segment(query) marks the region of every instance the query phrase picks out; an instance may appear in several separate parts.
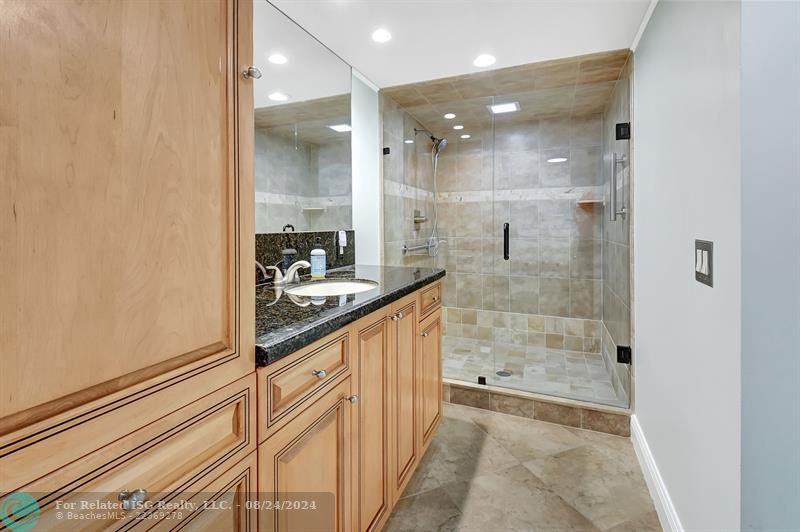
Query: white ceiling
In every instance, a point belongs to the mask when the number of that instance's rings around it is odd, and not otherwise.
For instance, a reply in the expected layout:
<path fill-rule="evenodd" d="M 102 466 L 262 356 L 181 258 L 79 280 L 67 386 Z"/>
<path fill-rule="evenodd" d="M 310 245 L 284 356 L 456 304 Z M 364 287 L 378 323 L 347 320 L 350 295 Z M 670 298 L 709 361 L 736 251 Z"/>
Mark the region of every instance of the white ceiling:
<path fill-rule="evenodd" d="M 472 65 L 473 58 L 482 53 L 490 53 L 498 59 L 491 69 L 631 47 L 650 0 L 271 0 L 275 5 L 381 88 L 481 71 Z M 383 45 L 372 41 L 370 34 L 379 27 L 387 28 L 394 37 Z"/>

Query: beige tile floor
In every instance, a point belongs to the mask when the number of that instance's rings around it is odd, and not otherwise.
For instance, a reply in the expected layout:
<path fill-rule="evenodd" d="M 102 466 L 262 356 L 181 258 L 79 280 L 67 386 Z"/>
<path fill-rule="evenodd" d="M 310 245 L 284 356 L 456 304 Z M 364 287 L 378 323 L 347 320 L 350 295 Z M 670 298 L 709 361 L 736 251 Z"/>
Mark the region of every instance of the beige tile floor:
<path fill-rule="evenodd" d="M 446 403 L 442 423 L 430 447 L 384 529 L 391 532 L 458 531 L 498 532 L 503 531 L 584 531 L 637 532 L 660 531 L 659 523 L 630 441 L 624 438 Z"/>
<path fill-rule="evenodd" d="M 489 384 L 527 391 L 624 407 L 628 406 L 627 398 L 617 394 L 612 384 L 611 377 L 600 354 L 579 352 L 497 343 L 449 335 L 443 335 L 443 377 L 477 384 L 478 375 L 485 376 Z M 496 371 L 503 369 L 511 371 L 511 377 L 498 377 Z"/>

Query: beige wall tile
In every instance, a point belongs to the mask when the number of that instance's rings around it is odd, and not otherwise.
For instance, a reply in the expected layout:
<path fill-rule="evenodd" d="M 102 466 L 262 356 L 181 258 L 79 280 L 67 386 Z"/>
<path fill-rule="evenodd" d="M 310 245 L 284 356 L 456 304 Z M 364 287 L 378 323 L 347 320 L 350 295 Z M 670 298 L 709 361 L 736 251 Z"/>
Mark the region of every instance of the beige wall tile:
<path fill-rule="evenodd" d="M 581 427 L 581 409 L 572 407 L 539 401 L 534 401 L 534 419 L 575 427 Z"/>

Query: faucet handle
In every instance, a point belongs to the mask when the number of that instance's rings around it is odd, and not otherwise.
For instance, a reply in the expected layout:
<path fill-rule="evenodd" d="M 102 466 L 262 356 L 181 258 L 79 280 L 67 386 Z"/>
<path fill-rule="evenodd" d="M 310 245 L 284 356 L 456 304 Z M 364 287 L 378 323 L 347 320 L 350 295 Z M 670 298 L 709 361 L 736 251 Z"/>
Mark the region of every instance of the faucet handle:
<path fill-rule="evenodd" d="M 267 265 L 264 269 L 274 271 L 272 278 L 275 285 L 280 285 L 283 281 L 283 275 L 280 269 L 276 266 Z"/>

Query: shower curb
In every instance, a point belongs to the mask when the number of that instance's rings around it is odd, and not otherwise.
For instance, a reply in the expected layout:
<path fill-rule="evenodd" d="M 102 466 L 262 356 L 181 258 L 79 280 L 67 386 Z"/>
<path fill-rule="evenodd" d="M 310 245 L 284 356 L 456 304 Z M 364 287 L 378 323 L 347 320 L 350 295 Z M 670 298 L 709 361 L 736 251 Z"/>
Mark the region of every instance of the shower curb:
<path fill-rule="evenodd" d="M 443 402 L 463 405 L 516 416 L 625 437 L 630 437 L 630 421 L 631 411 L 627 409 L 559 398 L 526 392 L 509 390 L 487 385 L 479 385 L 444 379 L 443 385 Z"/>

